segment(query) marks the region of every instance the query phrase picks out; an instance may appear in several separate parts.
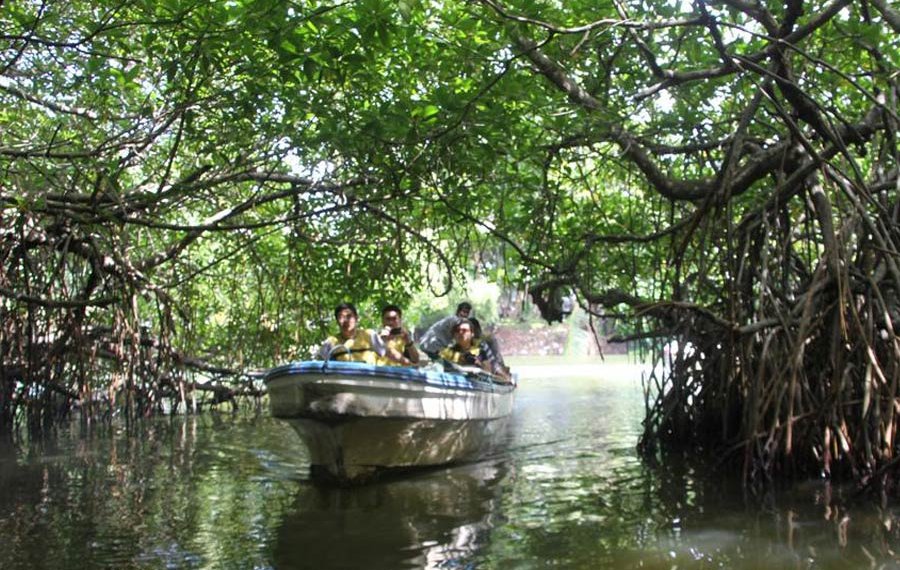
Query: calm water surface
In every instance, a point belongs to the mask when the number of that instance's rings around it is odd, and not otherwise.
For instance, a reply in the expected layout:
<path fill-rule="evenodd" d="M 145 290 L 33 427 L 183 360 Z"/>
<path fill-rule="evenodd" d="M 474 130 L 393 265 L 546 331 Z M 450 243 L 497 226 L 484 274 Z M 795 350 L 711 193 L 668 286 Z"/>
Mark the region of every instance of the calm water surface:
<path fill-rule="evenodd" d="M 641 463 L 634 452 L 644 407 L 637 374 L 612 367 L 581 377 L 524 377 L 508 432 L 508 451 L 477 464 L 458 466 L 353 489 L 323 489 L 309 484 L 305 449 L 291 428 L 265 415 L 222 415 L 154 420 L 127 432 L 123 427 L 72 427 L 47 440 L 0 448 L 0 569 L 149 568 L 400 569 L 404 568 L 565 569 L 626 568 L 899 568 L 900 535 L 897 505 L 881 506 L 849 501 L 836 490 L 816 482 L 761 500 L 745 500 L 739 491 L 678 466 L 654 467 Z"/>

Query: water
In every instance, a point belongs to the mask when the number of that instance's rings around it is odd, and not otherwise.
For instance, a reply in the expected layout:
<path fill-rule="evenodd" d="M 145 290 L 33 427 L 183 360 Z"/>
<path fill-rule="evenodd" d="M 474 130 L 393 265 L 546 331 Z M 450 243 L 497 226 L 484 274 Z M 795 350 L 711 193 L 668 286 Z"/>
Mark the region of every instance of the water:
<path fill-rule="evenodd" d="M 634 453 L 644 407 L 636 374 L 610 369 L 565 377 L 528 377 L 521 382 L 506 452 L 476 464 L 457 466 L 353 489 L 318 488 L 308 481 L 305 450 L 292 429 L 264 414 L 223 415 L 151 420 L 128 433 L 120 427 L 71 428 L 22 448 L 0 447 L 0 569 L 163 568 L 393 569 L 408 568 L 496 569 L 705 568 L 899 568 L 900 536 L 897 505 L 880 506 L 848 498 L 818 481 L 761 499 L 749 500 L 737 489 L 678 465 L 648 466 Z"/>

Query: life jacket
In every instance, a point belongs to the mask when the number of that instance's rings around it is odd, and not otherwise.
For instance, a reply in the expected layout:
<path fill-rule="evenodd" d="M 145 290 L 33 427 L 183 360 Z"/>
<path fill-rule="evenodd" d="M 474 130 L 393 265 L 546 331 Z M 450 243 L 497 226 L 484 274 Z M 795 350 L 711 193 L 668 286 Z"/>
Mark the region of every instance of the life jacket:
<path fill-rule="evenodd" d="M 456 344 L 454 344 L 441 350 L 439 354 L 444 359 L 457 364 L 468 365 L 475 365 L 481 356 L 480 346 L 474 343 L 468 350 L 464 350 Z"/>
<path fill-rule="evenodd" d="M 387 349 L 384 357 L 380 357 L 380 364 L 391 366 L 407 366 L 388 357 L 389 349 L 393 348 L 400 354 L 409 359 L 412 359 L 408 348 L 405 344 L 401 335 L 385 338 L 384 342 Z"/>
<path fill-rule="evenodd" d="M 329 337 L 329 341 L 333 347 L 330 358 L 331 360 L 342 361 L 363 362 L 371 364 L 381 364 L 382 359 L 374 349 L 371 343 L 371 338 L 372 332 L 364 329 L 358 329 L 352 339 L 345 339 L 335 336 Z"/>

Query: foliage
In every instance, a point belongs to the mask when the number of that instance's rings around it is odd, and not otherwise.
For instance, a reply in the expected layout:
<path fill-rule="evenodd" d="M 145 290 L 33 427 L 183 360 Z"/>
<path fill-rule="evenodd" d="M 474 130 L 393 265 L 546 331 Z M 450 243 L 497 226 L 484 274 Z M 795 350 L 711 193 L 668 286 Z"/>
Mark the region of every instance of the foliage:
<path fill-rule="evenodd" d="M 554 315 L 554 296 L 564 286 L 575 285 L 589 308 L 608 311 L 617 306 L 650 328 L 629 338 L 678 338 L 680 346 L 662 372 L 650 378 L 643 450 L 687 448 L 741 461 L 746 478 L 759 481 L 775 472 L 828 473 L 872 482 L 883 478 L 895 457 L 898 362 L 896 249 L 898 207 L 890 191 L 897 185 L 896 100 L 897 13 L 880 2 L 874 12 L 849 2 L 756 5 L 727 1 L 713 5 L 656 6 L 655 18 L 631 20 L 641 9 L 620 3 L 588 13 L 575 3 L 560 7 L 487 3 L 501 20 L 510 22 L 510 38 L 551 88 L 568 98 L 560 103 L 582 122 L 564 131 L 546 155 L 542 205 L 554 208 L 610 176 L 612 183 L 627 181 L 610 202 L 594 193 L 601 206 L 578 211 L 570 202 L 559 210 L 581 214 L 568 220 L 554 210 L 538 232 L 527 229 L 516 241 L 538 240 L 523 256 L 534 267 L 545 262 L 539 252 L 550 252 L 541 285 L 530 290 L 546 314 Z"/>
<path fill-rule="evenodd" d="M 214 383 L 216 399 L 257 391 L 247 372 L 305 354 L 331 327 L 331 306 L 349 298 L 372 320 L 384 301 L 427 308 L 414 292 L 459 295 L 460 278 L 472 272 L 527 291 L 548 320 L 559 319 L 558 297 L 572 287 L 587 311 L 631 321 L 632 339 L 678 337 L 700 348 L 690 366 L 674 366 L 652 391 L 644 448 L 713 438 L 725 449 L 742 449 L 749 474 L 796 464 L 872 477 L 893 461 L 899 361 L 893 321 L 900 318 L 896 236 L 898 13 L 882 0 L 747 4 L 738 0 L 673 4 L 520 1 L 295 3 L 278 0 L 234 0 L 222 3 L 128 0 L 109 5 L 77 1 L 14 2 L 0 14 L 1 163 L 6 175 L 0 193 L 0 419 L 6 428 L 23 412 L 36 423 L 78 403 L 152 414 L 166 400 L 189 406 L 194 391 L 211 389 L 207 379 L 231 378 L 227 387 Z"/>

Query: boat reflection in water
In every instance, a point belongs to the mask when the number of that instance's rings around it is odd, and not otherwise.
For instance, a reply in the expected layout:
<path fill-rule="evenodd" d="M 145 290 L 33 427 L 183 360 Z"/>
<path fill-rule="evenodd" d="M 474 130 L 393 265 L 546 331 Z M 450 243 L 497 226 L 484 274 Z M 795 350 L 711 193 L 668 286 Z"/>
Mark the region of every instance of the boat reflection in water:
<path fill-rule="evenodd" d="M 422 473 L 417 476 L 345 488 L 308 485 L 301 489 L 293 507 L 284 518 L 277 534 L 273 566 L 280 569 L 333 568 L 385 569 L 467 567 L 470 560 L 485 543 L 498 515 L 501 481 L 506 475 L 504 466 L 497 461 L 453 467 Z"/>
<path fill-rule="evenodd" d="M 367 482 L 389 471 L 438 466 L 477 458 L 494 449 L 513 407 L 515 386 L 480 370 L 453 370 L 378 366 L 355 362 L 312 361 L 289 364 L 272 369 L 265 375 L 272 415 L 286 421 L 298 432 L 309 450 L 312 476 L 316 480 L 343 484 Z"/>

